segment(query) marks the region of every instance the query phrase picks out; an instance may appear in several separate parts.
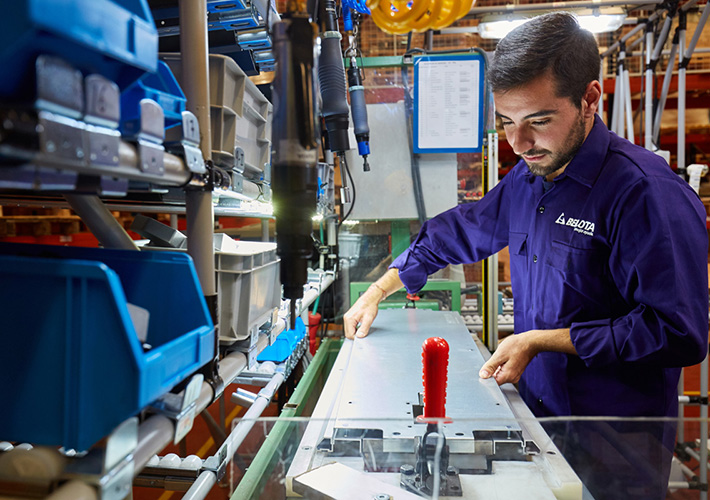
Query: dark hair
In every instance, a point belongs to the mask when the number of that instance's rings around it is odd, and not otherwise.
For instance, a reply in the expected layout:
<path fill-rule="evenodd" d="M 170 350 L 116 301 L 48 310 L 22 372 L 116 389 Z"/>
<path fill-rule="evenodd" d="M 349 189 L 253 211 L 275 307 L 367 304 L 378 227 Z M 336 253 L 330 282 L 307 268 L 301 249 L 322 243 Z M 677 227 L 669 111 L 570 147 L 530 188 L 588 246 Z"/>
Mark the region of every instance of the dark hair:
<path fill-rule="evenodd" d="M 581 100 L 588 84 L 599 78 L 601 60 L 596 41 L 590 32 L 581 28 L 573 14 L 566 12 L 553 12 L 536 17 L 512 31 L 498 43 L 488 74 L 488 80 L 493 92 L 504 92 L 524 85 L 550 71 L 557 82 L 557 96 L 562 97 L 569 97 L 577 107 L 581 107 Z"/>

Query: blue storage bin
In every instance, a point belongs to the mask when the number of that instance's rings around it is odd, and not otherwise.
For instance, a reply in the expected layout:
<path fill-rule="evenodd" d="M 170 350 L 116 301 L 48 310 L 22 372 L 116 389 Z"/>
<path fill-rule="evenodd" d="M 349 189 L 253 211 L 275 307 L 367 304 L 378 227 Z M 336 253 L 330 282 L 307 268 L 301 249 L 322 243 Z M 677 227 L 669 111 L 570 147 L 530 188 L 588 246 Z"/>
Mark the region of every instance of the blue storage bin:
<path fill-rule="evenodd" d="M 34 65 L 36 57 L 41 54 L 54 55 L 67 61 L 85 74 L 98 73 L 114 81 L 123 89 L 146 71 L 157 71 L 158 36 L 147 0 L 14 0 L 3 4 L 3 11 L 0 17 L 0 67 L 5 68 L 0 77 L 0 97 L 17 99 L 34 97 L 35 87 L 33 83 Z"/>
<path fill-rule="evenodd" d="M 273 344 L 267 347 L 258 355 L 257 360 L 258 362 L 270 361 L 280 363 L 286 360 L 291 354 L 301 340 L 305 337 L 306 333 L 305 325 L 301 317 L 296 318 L 295 327 L 293 330 L 287 330 L 281 333 L 275 340 Z"/>
<path fill-rule="evenodd" d="M 158 71 L 154 73 L 146 73 L 127 88 L 121 94 L 121 130 L 124 135 L 133 135 L 140 131 L 140 101 L 145 98 L 151 99 L 157 102 L 163 110 L 165 121 L 165 129 L 169 128 L 182 122 L 182 113 L 186 108 L 186 98 L 171 70 L 165 62 L 158 60 Z"/>
<path fill-rule="evenodd" d="M 0 412 L 0 440 L 20 441 L 85 450 L 110 432 L 118 424 L 161 396 L 213 358 L 215 342 L 213 325 L 200 289 L 192 261 L 187 254 L 174 252 L 145 252 L 0 243 L 0 271 L 3 285 L 0 289 L 1 318 L 0 349 L 0 399 L 4 408 Z M 150 315 L 147 340 L 153 348 L 144 353 L 127 308 L 126 302 L 148 309 Z"/>

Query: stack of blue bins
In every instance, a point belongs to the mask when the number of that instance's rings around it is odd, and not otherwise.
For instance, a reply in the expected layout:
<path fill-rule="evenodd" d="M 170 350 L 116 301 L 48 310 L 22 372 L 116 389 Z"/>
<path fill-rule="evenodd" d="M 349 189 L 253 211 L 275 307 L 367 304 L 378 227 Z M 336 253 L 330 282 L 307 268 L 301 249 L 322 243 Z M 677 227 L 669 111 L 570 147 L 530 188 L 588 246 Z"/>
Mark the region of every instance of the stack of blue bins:
<path fill-rule="evenodd" d="M 0 294 L 2 307 L 0 332 L 0 399 L 4 407 L 0 414 L 0 440 L 20 441 L 84 451 L 112 431 L 121 422 L 134 415 L 214 358 L 215 344 L 214 329 L 190 256 L 177 252 L 147 252 L 0 243 L 0 275 L 4 276 Z M 128 302 L 149 312 L 146 346 L 141 343 L 128 309 Z"/>
<path fill-rule="evenodd" d="M 291 354 L 299 343 L 306 335 L 306 330 L 305 325 L 301 317 L 298 317 L 295 322 L 295 328 L 283 331 L 276 339 L 273 344 L 265 348 L 257 357 L 257 361 L 261 362 L 270 361 L 280 363 L 286 360 Z"/>

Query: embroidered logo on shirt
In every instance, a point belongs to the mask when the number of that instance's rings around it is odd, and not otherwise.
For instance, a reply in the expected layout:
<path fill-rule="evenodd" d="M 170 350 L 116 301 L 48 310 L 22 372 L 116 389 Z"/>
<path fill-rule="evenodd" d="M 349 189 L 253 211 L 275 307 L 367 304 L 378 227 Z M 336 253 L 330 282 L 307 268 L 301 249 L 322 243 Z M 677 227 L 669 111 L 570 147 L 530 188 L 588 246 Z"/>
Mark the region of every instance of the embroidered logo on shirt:
<path fill-rule="evenodd" d="M 566 226 L 571 227 L 577 232 L 581 233 L 588 236 L 593 236 L 595 228 L 595 224 L 596 223 L 570 217 L 565 219 L 563 211 L 558 217 L 555 223 Z"/>

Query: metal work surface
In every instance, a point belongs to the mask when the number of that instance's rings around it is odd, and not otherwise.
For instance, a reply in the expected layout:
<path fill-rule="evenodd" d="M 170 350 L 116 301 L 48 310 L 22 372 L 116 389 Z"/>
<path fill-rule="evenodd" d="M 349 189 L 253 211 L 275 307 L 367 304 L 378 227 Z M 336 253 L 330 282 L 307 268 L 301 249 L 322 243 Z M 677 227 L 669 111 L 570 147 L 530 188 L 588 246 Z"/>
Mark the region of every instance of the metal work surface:
<path fill-rule="evenodd" d="M 361 429 L 382 429 L 384 441 L 409 441 L 401 445 L 411 448 L 411 440 L 423 433 L 424 424 L 415 423 L 414 405 L 420 404 L 420 394 L 423 390 L 422 379 L 422 343 L 429 337 L 437 336 L 445 339 L 450 346 L 446 407 L 446 415 L 454 421 L 443 425 L 443 430 L 453 451 L 472 451 L 474 433 L 481 431 L 519 431 L 520 429 L 499 387 L 493 379 L 483 380 L 477 376 L 484 361 L 460 315 L 453 312 L 439 312 L 411 309 L 381 310 L 368 337 L 345 343 L 340 356 L 349 354 L 350 358 L 333 414 L 337 440 L 337 430 L 355 427 Z M 402 422 L 410 419 L 412 425 L 402 426 Z M 329 438 L 333 435 L 328 431 L 324 437 Z"/>
<path fill-rule="evenodd" d="M 582 484 L 510 383 L 500 387 L 493 380 L 479 380 L 478 373 L 488 353 L 478 339 L 471 336 L 458 313 L 421 310 L 380 310 L 368 337 L 344 342 L 306 428 L 286 476 L 287 497 L 305 493 L 308 498 L 357 498 L 363 487 L 381 488 L 383 493 L 390 487 L 400 487 L 392 498 L 408 498 L 409 493 L 401 486 L 403 477 L 417 460 L 416 451 L 428 427 L 415 422 L 414 415 L 422 389 L 422 344 L 427 337 L 443 337 L 450 345 L 446 414 L 452 421 L 443 426 L 449 467 L 460 481 L 461 496 L 440 498 L 515 498 L 577 500 L 584 499 Z M 337 473 L 327 473 L 327 465 L 338 463 Z"/>

